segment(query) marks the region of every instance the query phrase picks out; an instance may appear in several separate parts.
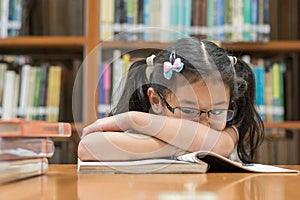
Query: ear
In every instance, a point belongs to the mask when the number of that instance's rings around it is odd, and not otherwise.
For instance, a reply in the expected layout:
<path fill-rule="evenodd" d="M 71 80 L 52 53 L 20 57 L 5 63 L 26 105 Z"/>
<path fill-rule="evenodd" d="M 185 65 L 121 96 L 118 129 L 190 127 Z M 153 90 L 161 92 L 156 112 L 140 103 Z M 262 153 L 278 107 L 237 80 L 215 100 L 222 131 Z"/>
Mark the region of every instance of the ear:
<path fill-rule="evenodd" d="M 161 99 L 156 92 L 151 86 L 149 89 L 148 87 L 147 93 L 151 107 L 154 112 L 154 113 L 159 114 L 163 112 L 163 108 Z"/>

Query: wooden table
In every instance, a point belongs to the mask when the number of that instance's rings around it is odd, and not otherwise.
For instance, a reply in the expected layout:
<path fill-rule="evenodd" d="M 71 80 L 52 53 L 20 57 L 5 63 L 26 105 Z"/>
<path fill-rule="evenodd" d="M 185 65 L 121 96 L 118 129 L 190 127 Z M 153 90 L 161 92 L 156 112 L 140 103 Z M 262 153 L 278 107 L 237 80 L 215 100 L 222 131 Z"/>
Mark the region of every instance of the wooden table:
<path fill-rule="evenodd" d="M 207 199 L 211 200 L 220 199 L 273 199 L 277 200 L 288 199 L 299 199 L 300 195 L 300 174 L 275 174 L 241 173 L 218 173 L 196 174 L 119 174 L 115 175 L 111 174 L 77 174 L 77 165 L 50 165 L 49 170 L 46 175 L 31 178 L 3 185 L 0 186 L 0 199 L 28 199 L 32 200 L 43 199 L 84 199 L 142 199 L 140 200 L 149 199 Z M 300 170 L 300 166 L 283 166 L 283 167 Z"/>

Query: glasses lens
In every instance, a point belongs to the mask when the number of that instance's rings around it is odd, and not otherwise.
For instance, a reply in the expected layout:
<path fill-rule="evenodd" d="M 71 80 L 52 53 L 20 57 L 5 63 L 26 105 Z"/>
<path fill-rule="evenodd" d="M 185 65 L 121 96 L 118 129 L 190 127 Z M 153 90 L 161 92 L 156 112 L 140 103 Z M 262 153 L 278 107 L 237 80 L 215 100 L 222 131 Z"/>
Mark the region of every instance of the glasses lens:
<path fill-rule="evenodd" d="M 175 114 L 176 112 L 178 116 L 179 115 L 181 118 L 188 119 L 193 119 L 191 120 L 198 118 L 199 118 L 199 111 L 195 109 L 182 107 L 179 107 L 175 109 Z"/>
<path fill-rule="evenodd" d="M 234 115 L 234 111 L 231 110 L 227 110 L 227 119 L 225 120 L 230 121 L 233 119 Z"/>
<path fill-rule="evenodd" d="M 215 120 L 224 121 L 224 120 L 228 121 L 232 120 L 234 112 L 232 110 L 222 109 L 214 109 L 216 110 L 212 110 L 210 111 L 211 117 L 211 118 Z"/>

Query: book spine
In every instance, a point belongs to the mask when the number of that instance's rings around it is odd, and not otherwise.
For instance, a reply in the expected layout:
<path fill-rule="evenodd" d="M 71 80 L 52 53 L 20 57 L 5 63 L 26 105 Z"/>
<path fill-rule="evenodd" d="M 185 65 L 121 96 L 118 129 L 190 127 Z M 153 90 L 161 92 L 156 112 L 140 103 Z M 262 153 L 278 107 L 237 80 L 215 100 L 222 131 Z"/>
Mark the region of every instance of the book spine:
<path fill-rule="evenodd" d="M 150 37 L 150 33 L 149 29 L 150 23 L 150 0 L 144 0 L 143 5 L 144 9 L 143 12 L 144 10 L 143 17 L 144 21 L 143 22 L 145 28 L 144 37 L 144 41 L 149 41 Z"/>
<path fill-rule="evenodd" d="M 251 9 L 251 41 L 255 42 L 258 41 L 258 0 L 252 0 Z"/>
<path fill-rule="evenodd" d="M 3 94 L 3 108 L 2 119 L 3 119 L 7 120 L 12 119 L 13 111 L 14 88 L 15 78 L 16 75 L 14 71 L 7 71 L 5 74 L 5 82 Z"/>
<path fill-rule="evenodd" d="M 55 122 L 40 121 L 30 120 L 15 119 L 11 120 L 0 120 L 0 136 L 3 137 L 14 137 L 18 136 L 31 137 L 67 137 L 71 136 L 71 126 L 69 123 Z"/>
<path fill-rule="evenodd" d="M 170 39 L 170 30 L 166 29 L 170 24 L 170 0 L 163 0 L 165 1 L 160 1 L 160 8 L 161 6 L 160 13 L 161 11 L 160 16 L 164 16 L 160 18 L 160 26 L 163 28 L 160 31 L 160 42 L 168 42 Z"/>
<path fill-rule="evenodd" d="M 8 36 L 8 28 L 9 20 L 8 22 L 9 16 L 9 0 L 1 0 L 1 8 L 0 12 L 1 14 L 0 20 L 1 24 L 0 29 L 0 37 L 4 38 Z"/>
<path fill-rule="evenodd" d="M 113 56 L 112 71 L 112 91 L 113 89 L 112 94 L 111 102 L 114 106 L 117 103 L 120 97 L 121 91 L 122 91 L 124 86 L 123 84 L 124 80 L 123 81 L 124 70 L 124 66 L 123 68 L 124 63 L 122 58 L 121 57 L 121 51 L 117 49 L 116 48 L 113 52 Z"/>
<path fill-rule="evenodd" d="M 207 0 L 207 23 L 206 21 L 207 29 L 207 39 L 212 40 L 210 39 L 214 39 L 213 31 L 214 21 L 214 0 Z"/>
<path fill-rule="evenodd" d="M 33 113 L 32 118 L 33 120 L 37 120 L 38 118 L 38 113 L 39 101 L 40 95 L 41 79 L 41 68 L 37 68 L 36 71 L 35 77 L 36 76 L 34 87 L 33 102 Z"/>
<path fill-rule="evenodd" d="M 184 1 L 185 8 L 185 12 L 183 16 L 184 17 L 184 21 L 183 25 L 184 31 L 183 30 L 184 37 L 187 37 L 191 35 L 190 32 L 191 34 L 191 29 L 192 13 L 192 0 L 188 0 Z"/>
<path fill-rule="evenodd" d="M 9 160 L 17 160 L 24 159 L 37 158 L 41 158 L 45 157 L 49 158 L 53 156 L 55 147 L 54 148 L 54 144 L 52 140 L 48 138 L 25 138 L 21 137 L 11 138 L 5 138 L 5 137 L 1 139 L 0 144 L 0 161 Z"/>
<path fill-rule="evenodd" d="M 3 92 L 4 87 L 5 73 L 7 69 L 7 64 L 5 63 L 0 63 L 0 107 L 2 106 Z M 1 113 L 0 115 L 1 117 Z"/>
<path fill-rule="evenodd" d="M 19 74 L 17 74 L 15 75 L 14 84 L 14 89 L 13 93 L 14 91 L 13 98 L 13 109 L 12 118 L 16 118 L 18 115 L 18 105 L 19 95 L 19 91 L 20 85 L 19 87 L 20 78 Z"/>
<path fill-rule="evenodd" d="M 225 36 L 225 41 L 232 41 L 232 30 L 233 28 L 232 23 L 233 17 L 232 10 L 233 4 L 232 6 L 233 0 L 225 0 L 225 9 L 224 14 L 225 18 L 224 27 L 225 34 L 224 38 Z"/>
<path fill-rule="evenodd" d="M 30 76 L 30 72 L 31 66 L 26 64 L 22 66 L 21 77 L 21 82 L 20 87 L 21 85 L 20 91 L 19 108 L 19 113 L 18 111 L 19 117 L 24 118 L 27 112 L 28 108 L 27 109 L 28 101 L 28 96 Z"/>
<path fill-rule="evenodd" d="M 47 172 L 48 170 L 48 162 L 47 158 L 36 158 L 34 159 L 17 160 L 11 161 L 2 161 L 0 164 L 0 183 L 6 183 L 34 176 L 41 175 Z"/>
<path fill-rule="evenodd" d="M 264 17 L 263 15 L 263 24 L 262 37 L 262 41 L 264 42 L 268 42 L 270 39 L 270 22 L 269 15 L 270 11 L 269 6 L 269 0 L 264 0 L 263 13 Z"/>
<path fill-rule="evenodd" d="M 224 40 L 224 26 L 225 22 L 224 17 L 224 0 L 215 0 L 215 12 L 214 25 L 216 34 L 215 35 L 215 39 L 221 42 L 225 41 Z"/>
<path fill-rule="evenodd" d="M 48 86 L 48 68 L 49 68 L 48 64 L 45 63 L 40 66 L 41 72 L 40 89 L 39 93 L 40 93 L 39 97 L 38 120 L 46 120 L 46 112 L 47 96 L 48 90 L 47 92 Z"/>
<path fill-rule="evenodd" d="M 31 120 L 32 118 L 31 119 L 33 112 L 33 108 L 34 92 L 35 81 L 36 75 L 36 71 L 37 67 L 31 67 L 30 72 L 29 86 L 31 86 L 28 88 L 28 92 L 27 96 L 28 94 L 27 107 L 27 111 L 25 115 L 26 120 Z"/>
<path fill-rule="evenodd" d="M 105 67 L 104 63 L 100 63 L 99 66 L 99 76 L 98 93 L 98 116 L 99 118 L 103 118 L 105 115 L 105 98 L 104 81 L 104 71 Z"/>
<path fill-rule="evenodd" d="M 244 20 L 243 29 L 243 41 L 251 41 L 251 25 L 250 27 L 251 23 L 251 0 L 243 0 L 243 16 Z"/>
<path fill-rule="evenodd" d="M 22 22 L 22 13 L 23 7 L 22 9 L 23 4 L 23 0 L 10 0 L 11 10 L 10 8 L 9 18 L 11 25 L 8 30 L 8 35 L 11 36 L 18 36 L 21 28 Z"/>

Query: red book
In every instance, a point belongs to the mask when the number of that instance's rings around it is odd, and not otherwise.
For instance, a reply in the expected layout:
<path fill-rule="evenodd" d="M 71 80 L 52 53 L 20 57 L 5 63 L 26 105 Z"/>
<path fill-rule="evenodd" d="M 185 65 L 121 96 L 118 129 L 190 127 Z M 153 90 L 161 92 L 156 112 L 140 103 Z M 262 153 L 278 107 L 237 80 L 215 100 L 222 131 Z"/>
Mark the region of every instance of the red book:
<path fill-rule="evenodd" d="M 20 119 L 13 119 L 9 120 L 0 120 L 0 137 L 14 137 L 18 136 L 27 137 L 67 137 L 71 136 L 71 126 L 69 123 L 57 122 L 35 121 L 31 121 Z"/>

